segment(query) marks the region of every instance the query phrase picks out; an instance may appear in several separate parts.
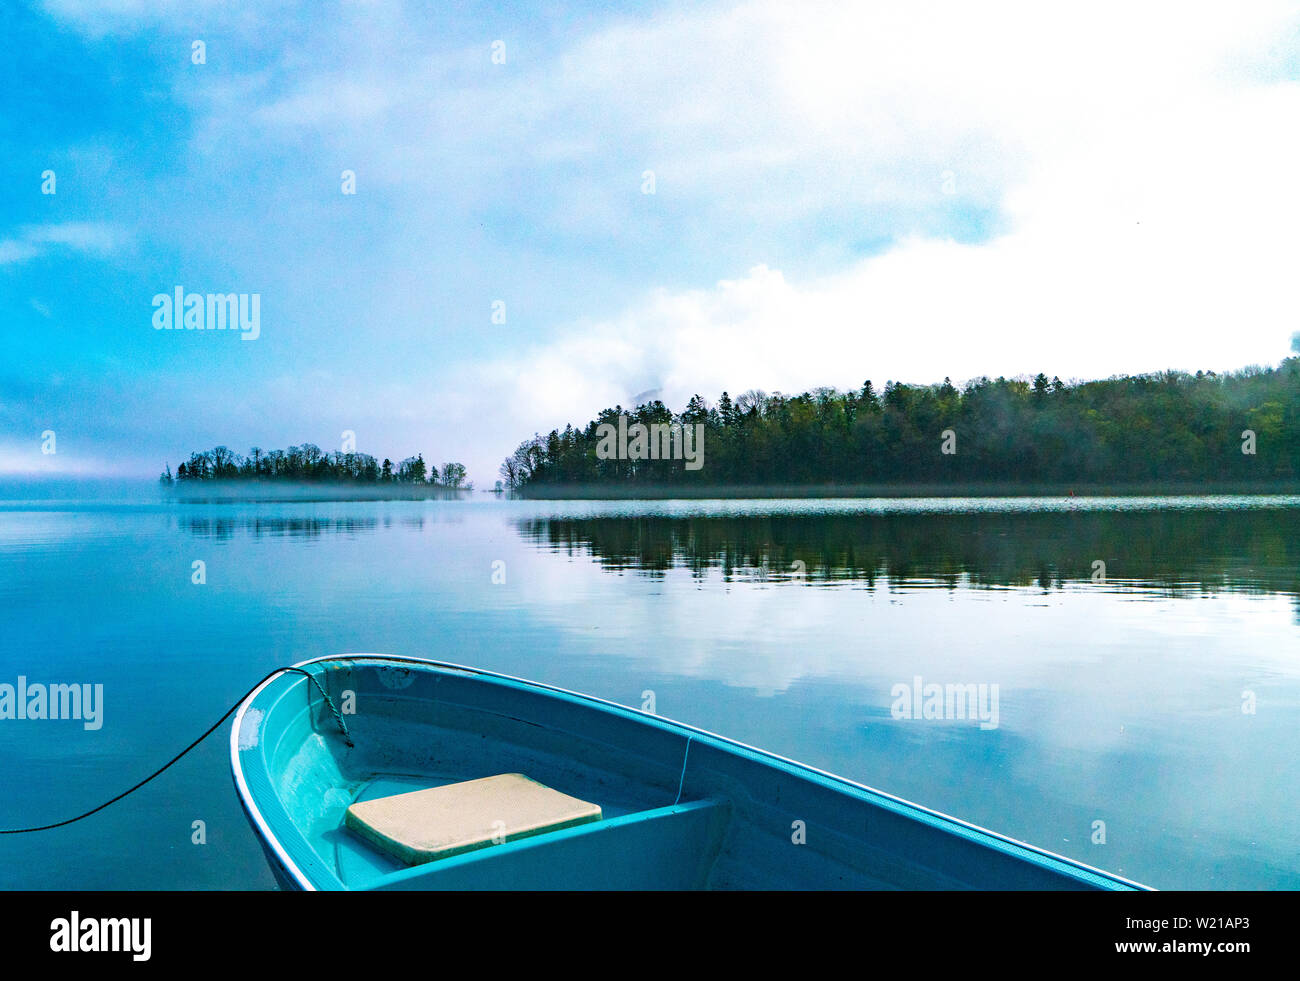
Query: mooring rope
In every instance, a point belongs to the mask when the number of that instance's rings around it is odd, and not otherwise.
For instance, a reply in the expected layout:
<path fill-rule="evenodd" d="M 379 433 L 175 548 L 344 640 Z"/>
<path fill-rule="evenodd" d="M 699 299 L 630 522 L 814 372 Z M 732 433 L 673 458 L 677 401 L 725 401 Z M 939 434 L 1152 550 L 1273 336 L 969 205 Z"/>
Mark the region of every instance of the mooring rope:
<path fill-rule="evenodd" d="M 309 679 L 321 694 L 334 716 L 349 747 L 353 745 L 347 728 L 340 713 L 315 676 L 298 667 L 283 667 L 269 673 L 238 700 L 209 728 L 172 759 L 130 788 L 107 801 L 77 816 L 51 824 L 26 828 L 0 829 L 0 835 L 22 834 L 50 830 L 75 823 L 104 809 L 130 795 L 160 775 L 191 751 L 223 724 L 230 715 L 249 697 L 263 685 L 279 674 L 290 672 L 301 674 Z"/>

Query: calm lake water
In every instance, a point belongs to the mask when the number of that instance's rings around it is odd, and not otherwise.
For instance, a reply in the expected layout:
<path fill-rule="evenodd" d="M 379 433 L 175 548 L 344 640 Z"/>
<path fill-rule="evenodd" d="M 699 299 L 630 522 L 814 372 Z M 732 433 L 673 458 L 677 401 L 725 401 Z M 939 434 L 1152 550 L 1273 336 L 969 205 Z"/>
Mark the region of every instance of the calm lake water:
<path fill-rule="evenodd" d="M 103 684 L 103 727 L 89 731 L 79 721 L 0 720 L 0 827 L 53 822 L 103 802 L 169 759 L 274 667 L 341 651 L 392 652 L 464 663 L 542 681 L 640 708 L 652 692 L 657 713 L 771 750 L 1159 888 L 1300 888 L 1300 498 L 645 502 L 508 502 L 481 495 L 466 501 L 183 503 L 158 499 L 116 502 L 0 501 L 0 682 Z M 270 888 L 274 885 L 232 790 L 225 728 L 141 792 L 72 827 L 0 839 L 0 885 L 10 888 Z M 896 718 L 894 687 L 929 683 L 997 685 L 997 720 Z M 194 561 L 206 563 L 206 584 L 191 583 Z M 206 845 L 192 844 L 194 821 L 204 821 Z"/>

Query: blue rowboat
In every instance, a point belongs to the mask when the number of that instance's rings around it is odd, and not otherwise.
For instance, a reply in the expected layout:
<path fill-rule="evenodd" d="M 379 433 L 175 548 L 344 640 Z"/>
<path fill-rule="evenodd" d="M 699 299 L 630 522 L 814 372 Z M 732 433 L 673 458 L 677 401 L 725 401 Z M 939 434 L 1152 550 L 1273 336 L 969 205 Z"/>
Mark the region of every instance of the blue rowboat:
<path fill-rule="evenodd" d="M 818 770 L 679 723 L 590 697 L 481 670 L 403 657 L 362 654 L 313 659 L 271 677 L 241 703 L 231 727 L 231 764 L 238 795 L 281 886 L 304 890 L 561 889 L 1144 889 L 1141 885 Z"/>

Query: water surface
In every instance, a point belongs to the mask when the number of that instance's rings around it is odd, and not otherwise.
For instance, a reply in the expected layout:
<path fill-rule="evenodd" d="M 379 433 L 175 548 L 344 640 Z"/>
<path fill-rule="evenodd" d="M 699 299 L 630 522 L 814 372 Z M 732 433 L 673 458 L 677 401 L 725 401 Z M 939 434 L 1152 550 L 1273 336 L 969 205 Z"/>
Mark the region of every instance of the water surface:
<path fill-rule="evenodd" d="M 91 732 L 77 721 L 0 720 L 0 826 L 57 821 L 114 795 L 172 756 L 274 666 L 345 651 L 386 651 L 470 664 L 574 689 L 671 717 L 789 756 L 1163 889 L 1300 887 L 1300 498 L 505 502 L 483 495 L 467 501 L 181 503 L 156 499 L 0 501 L 0 681 L 103 683 L 104 726 Z M 224 730 L 137 795 L 67 829 L 0 839 L 0 885 L 12 888 L 267 888 L 273 884 L 232 792 Z M 896 719 L 894 686 L 921 683 L 997 685 L 997 727 L 969 719 Z M 205 584 L 192 583 L 194 561 L 205 563 Z"/>

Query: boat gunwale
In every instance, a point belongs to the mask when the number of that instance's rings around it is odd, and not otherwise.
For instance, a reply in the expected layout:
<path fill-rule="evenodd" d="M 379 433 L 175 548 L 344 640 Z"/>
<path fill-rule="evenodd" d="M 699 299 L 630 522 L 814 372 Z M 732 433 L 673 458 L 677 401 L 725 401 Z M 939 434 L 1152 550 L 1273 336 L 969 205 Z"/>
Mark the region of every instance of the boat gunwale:
<path fill-rule="evenodd" d="M 643 711 L 595 696 L 486 669 L 426 658 L 378 653 L 347 653 L 309 658 L 282 669 L 267 679 L 241 702 L 232 723 L 231 738 L 231 762 L 237 793 L 261 840 L 272 849 L 284 870 L 306 891 L 318 890 L 291 859 L 257 807 L 243 775 L 239 739 L 245 711 L 265 689 L 289 671 L 327 662 L 345 662 L 371 660 L 405 663 L 462 673 L 474 678 L 489 679 L 585 702 L 622 716 L 626 719 L 722 744 L 722 748 L 758 757 L 760 762 L 774 761 L 784 766 L 889 802 L 905 811 L 912 810 L 937 822 L 953 825 L 949 832 L 959 829 L 1067 866 L 1138 891 L 1156 891 L 1153 887 L 1000 833 L 965 820 L 831 772 L 680 721 Z"/>
<path fill-rule="evenodd" d="M 304 891 L 318 891 L 316 887 L 289 856 L 263 816 L 255 801 L 244 776 L 241 758 L 240 736 L 246 711 L 254 701 L 268 686 L 288 672 L 288 668 L 282 668 L 261 683 L 241 702 L 231 723 L 230 746 L 232 776 L 241 805 L 255 829 L 261 843 L 272 850 L 283 871 Z"/>

